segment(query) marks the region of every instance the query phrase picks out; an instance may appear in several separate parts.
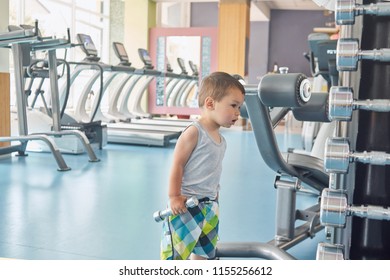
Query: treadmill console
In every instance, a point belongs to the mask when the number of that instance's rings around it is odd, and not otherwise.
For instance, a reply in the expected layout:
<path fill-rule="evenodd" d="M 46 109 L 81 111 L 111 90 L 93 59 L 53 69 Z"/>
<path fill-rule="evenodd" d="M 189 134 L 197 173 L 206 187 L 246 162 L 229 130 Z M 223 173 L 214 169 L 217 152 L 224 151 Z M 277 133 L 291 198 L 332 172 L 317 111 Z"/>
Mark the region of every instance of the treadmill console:
<path fill-rule="evenodd" d="M 138 53 L 140 57 L 140 58 L 144 64 L 144 67 L 147 69 L 152 69 L 155 67 L 152 64 L 152 62 L 148 51 L 144 49 L 140 48 L 138 49 Z"/>
<path fill-rule="evenodd" d="M 193 71 L 193 76 L 198 76 L 199 74 L 197 67 L 193 62 L 192 60 L 189 60 L 189 65 L 191 69 L 192 73 Z"/>
<path fill-rule="evenodd" d="M 93 42 L 91 37 L 88 35 L 79 33 L 78 35 L 77 33 L 77 41 L 81 44 L 81 48 L 86 55 L 89 60 L 99 61 L 101 59 L 97 56 L 98 52 Z"/>
<path fill-rule="evenodd" d="M 113 45 L 114 51 L 116 55 L 119 59 L 120 61 L 120 65 L 130 66 L 131 64 L 129 61 L 129 59 L 125 48 L 123 44 L 119 42 L 113 42 Z"/>
<path fill-rule="evenodd" d="M 174 72 L 173 71 L 173 70 L 169 61 L 167 57 L 166 59 L 166 71 L 170 73 Z"/>
<path fill-rule="evenodd" d="M 34 33 L 37 28 L 37 33 L 38 37 L 42 37 L 42 35 L 40 29 L 33 25 L 24 24 L 20 24 L 20 27 L 24 29 L 25 30 L 34 30 Z"/>
<path fill-rule="evenodd" d="M 183 59 L 178 57 L 177 60 L 179 66 L 182 72 L 181 74 L 188 74 L 187 70 L 186 69 L 185 64 Z"/>

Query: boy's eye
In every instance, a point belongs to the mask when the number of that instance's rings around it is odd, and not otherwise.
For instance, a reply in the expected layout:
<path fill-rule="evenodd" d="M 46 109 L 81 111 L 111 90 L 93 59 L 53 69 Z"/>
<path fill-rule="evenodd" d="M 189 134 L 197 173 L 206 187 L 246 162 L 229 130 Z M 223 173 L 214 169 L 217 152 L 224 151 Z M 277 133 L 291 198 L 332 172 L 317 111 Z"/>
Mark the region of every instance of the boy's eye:
<path fill-rule="evenodd" d="M 232 104 L 232 106 L 231 104 L 232 108 L 237 109 L 238 108 L 239 109 L 242 107 L 237 104 Z"/>

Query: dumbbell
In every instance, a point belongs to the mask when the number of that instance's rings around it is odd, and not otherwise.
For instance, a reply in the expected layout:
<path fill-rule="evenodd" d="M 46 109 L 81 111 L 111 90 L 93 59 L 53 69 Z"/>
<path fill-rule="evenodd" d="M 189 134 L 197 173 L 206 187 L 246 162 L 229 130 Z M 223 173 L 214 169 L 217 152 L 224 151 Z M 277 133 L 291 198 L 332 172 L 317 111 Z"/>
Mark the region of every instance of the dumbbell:
<path fill-rule="evenodd" d="M 333 190 L 328 188 L 324 188 L 321 195 L 320 214 L 320 220 L 321 224 L 325 226 L 340 227 L 344 227 L 346 223 L 347 216 L 353 216 L 377 220 L 390 220 L 390 210 L 386 207 L 370 205 L 362 205 L 360 206 L 348 205 L 347 199 L 347 195 L 343 191 L 339 190 Z"/>
<path fill-rule="evenodd" d="M 156 222 L 160 222 L 164 220 L 167 216 L 168 217 L 172 215 L 172 210 L 169 208 L 163 210 L 157 211 L 153 214 L 154 219 Z M 198 199 L 196 197 L 192 197 L 188 199 L 187 198 L 186 204 L 185 204 L 187 208 L 192 208 L 198 205 L 199 203 Z"/>
<path fill-rule="evenodd" d="M 355 16 L 364 15 L 386 16 L 390 16 L 390 3 L 387 2 L 373 3 L 369 5 L 362 5 L 356 4 L 356 0 L 337 0 L 336 5 L 335 16 L 335 20 L 338 25 L 353 25 L 355 22 Z"/>
<path fill-rule="evenodd" d="M 330 121 L 335 120 L 343 121 L 347 121 L 351 120 L 352 116 L 352 111 L 357 109 L 364 110 L 379 112 L 390 112 L 390 99 L 359 100 L 353 100 L 353 89 L 349 87 L 334 86 L 330 88 L 328 99 L 328 117 Z"/>
<path fill-rule="evenodd" d="M 349 143 L 347 139 L 343 138 L 328 138 L 326 141 L 325 148 L 324 165 L 326 172 L 339 173 L 348 173 L 349 164 L 353 162 L 359 162 L 367 164 L 378 165 L 390 165 L 390 154 L 381 151 L 361 152 L 351 152 Z"/>
<path fill-rule="evenodd" d="M 342 71 L 356 71 L 358 66 L 358 61 L 363 59 L 368 60 L 378 61 L 385 62 L 390 62 L 390 48 L 385 48 L 370 50 L 359 50 L 359 40 L 351 38 L 338 39 L 336 54 L 336 60 L 337 70 Z"/>

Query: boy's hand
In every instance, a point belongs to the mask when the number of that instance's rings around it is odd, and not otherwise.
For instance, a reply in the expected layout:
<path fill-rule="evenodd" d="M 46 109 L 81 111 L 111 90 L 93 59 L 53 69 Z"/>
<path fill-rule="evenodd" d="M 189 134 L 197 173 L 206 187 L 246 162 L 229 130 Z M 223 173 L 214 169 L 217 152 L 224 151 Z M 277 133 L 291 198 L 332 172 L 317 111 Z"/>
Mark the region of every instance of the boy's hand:
<path fill-rule="evenodd" d="M 187 198 L 188 197 L 182 196 L 181 195 L 179 196 L 171 197 L 170 200 L 170 204 L 171 210 L 173 215 L 178 215 L 187 212 L 187 209 L 185 205 Z"/>

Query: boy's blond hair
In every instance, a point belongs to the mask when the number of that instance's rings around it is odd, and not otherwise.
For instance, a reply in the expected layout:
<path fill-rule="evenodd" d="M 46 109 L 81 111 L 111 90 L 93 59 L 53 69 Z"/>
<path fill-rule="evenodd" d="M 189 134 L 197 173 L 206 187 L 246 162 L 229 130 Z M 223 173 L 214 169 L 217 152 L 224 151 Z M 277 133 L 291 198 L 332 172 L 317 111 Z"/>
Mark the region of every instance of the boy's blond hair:
<path fill-rule="evenodd" d="M 245 90 L 242 84 L 235 78 L 229 74 L 224 72 L 214 72 L 204 78 L 201 82 L 199 90 L 198 103 L 199 107 L 202 108 L 207 97 L 212 97 L 215 101 L 219 101 L 226 95 L 228 88 L 236 88 L 240 90 L 245 95 Z"/>

